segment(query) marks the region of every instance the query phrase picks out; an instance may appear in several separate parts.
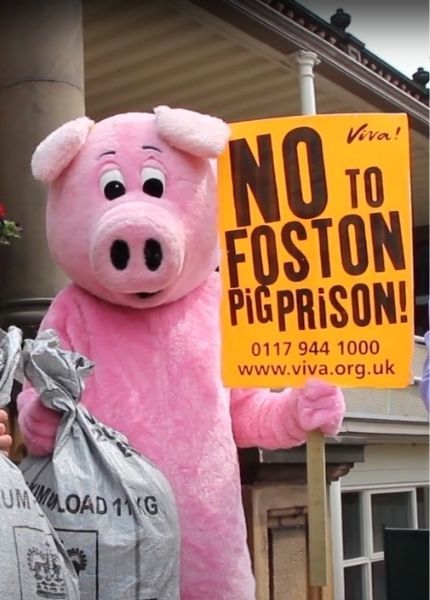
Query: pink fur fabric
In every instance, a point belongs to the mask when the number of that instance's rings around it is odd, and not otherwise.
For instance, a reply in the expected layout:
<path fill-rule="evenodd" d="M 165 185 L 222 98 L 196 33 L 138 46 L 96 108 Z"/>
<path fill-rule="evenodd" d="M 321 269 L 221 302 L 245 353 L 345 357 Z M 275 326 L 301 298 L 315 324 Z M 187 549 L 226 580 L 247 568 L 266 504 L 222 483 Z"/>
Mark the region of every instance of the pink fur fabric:
<path fill-rule="evenodd" d="M 44 182 L 51 182 L 67 167 L 73 158 L 85 143 L 88 134 L 94 122 L 90 119 L 86 117 L 81 117 L 65 124 L 49 135 L 36 149 L 33 155 L 31 164 L 33 176 L 37 179 Z"/>
<path fill-rule="evenodd" d="M 159 106 L 153 109 L 156 116 L 156 121 L 160 136 L 174 147 L 187 152 L 193 155 L 205 158 L 215 158 L 220 155 L 224 148 L 226 139 L 229 135 L 229 128 L 222 120 L 208 115 L 204 115 L 185 109 L 172 109 L 166 106 Z"/>
<path fill-rule="evenodd" d="M 181 600 L 254 600 L 255 588 L 247 544 L 236 446 L 259 446 L 267 448 L 288 448 L 303 443 L 309 430 L 318 429 L 330 435 L 338 432 L 345 408 L 341 390 L 323 382 L 310 381 L 300 390 L 289 389 L 279 393 L 253 389 L 225 390 L 220 375 L 219 280 L 215 268 L 218 260 L 215 175 L 209 157 L 217 154 L 228 139 L 228 128 L 218 120 L 165 108 L 153 115 L 141 114 L 118 115 L 94 125 L 73 158 L 65 147 L 68 165 L 51 184 L 49 192 L 47 222 L 49 243 L 53 256 L 74 282 L 57 295 L 40 327 L 55 329 L 65 347 L 80 352 L 95 362 L 94 375 L 88 380 L 82 401 L 101 421 L 125 434 L 133 445 L 160 468 L 172 485 L 178 505 L 182 539 L 181 562 Z M 18 399 L 20 425 L 30 452 L 38 455 L 51 452 L 59 416 L 43 408 L 32 388 L 27 388 Z M 54 173 L 66 160 L 59 151 L 56 165 L 49 145 L 40 152 L 37 163 L 51 165 L 38 174 Z M 206 130 L 198 134 L 203 122 Z"/>

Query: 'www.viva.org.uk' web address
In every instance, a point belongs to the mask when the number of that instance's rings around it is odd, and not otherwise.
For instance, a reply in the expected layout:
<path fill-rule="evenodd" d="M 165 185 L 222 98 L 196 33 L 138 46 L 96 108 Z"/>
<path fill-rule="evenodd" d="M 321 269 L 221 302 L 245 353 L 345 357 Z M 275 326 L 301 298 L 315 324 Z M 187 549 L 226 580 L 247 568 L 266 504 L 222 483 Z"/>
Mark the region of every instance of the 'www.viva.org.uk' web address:
<path fill-rule="evenodd" d="M 280 375 L 284 376 L 297 375 L 321 376 L 328 375 L 354 375 L 357 379 L 361 379 L 368 375 L 395 375 L 395 365 L 387 359 L 386 360 L 369 364 L 359 363 L 339 363 L 330 368 L 325 364 L 308 364 L 304 361 L 300 364 L 281 365 L 279 364 L 259 364 L 261 365 L 243 364 L 237 365 L 240 375 Z"/>

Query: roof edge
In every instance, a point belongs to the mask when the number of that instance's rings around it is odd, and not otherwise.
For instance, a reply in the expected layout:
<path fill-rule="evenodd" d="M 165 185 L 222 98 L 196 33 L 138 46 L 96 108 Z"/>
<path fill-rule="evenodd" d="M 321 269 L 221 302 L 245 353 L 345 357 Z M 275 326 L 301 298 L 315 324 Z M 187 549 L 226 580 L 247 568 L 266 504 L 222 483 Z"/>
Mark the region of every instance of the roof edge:
<path fill-rule="evenodd" d="M 266 4 L 263 0 L 219 0 L 215 3 L 204 0 L 190 0 L 190 2 L 206 11 L 285 55 L 304 49 L 316 52 L 321 62 L 316 71 L 326 78 L 344 87 L 358 96 L 371 103 L 384 112 L 404 112 L 409 115 L 411 128 L 427 136 L 429 124 L 429 110 L 423 101 L 410 94 L 417 88 L 416 83 L 404 76 L 404 80 L 410 83 L 412 91 L 408 93 L 395 85 L 373 70 L 360 62 L 357 58 L 341 49 L 328 40 L 288 17 L 287 10 L 283 13 Z M 315 20 L 323 22 L 327 31 L 337 29 L 315 16 Z M 373 54 L 366 51 L 368 55 L 377 58 Z M 393 69 L 394 74 L 402 75 Z M 379 59 L 381 65 L 386 63 Z M 351 38 L 350 34 L 345 34 Z"/>

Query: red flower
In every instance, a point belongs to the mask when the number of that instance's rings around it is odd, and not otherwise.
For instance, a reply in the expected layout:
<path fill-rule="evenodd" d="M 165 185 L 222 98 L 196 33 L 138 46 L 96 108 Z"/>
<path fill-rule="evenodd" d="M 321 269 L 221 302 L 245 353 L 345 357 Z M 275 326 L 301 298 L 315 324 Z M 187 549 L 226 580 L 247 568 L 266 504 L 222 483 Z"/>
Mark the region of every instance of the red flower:
<path fill-rule="evenodd" d="M 5 218 L 6 214 L 6 210 L 3 204 L 1 202 L 0 205 L 0 220 Z"/>

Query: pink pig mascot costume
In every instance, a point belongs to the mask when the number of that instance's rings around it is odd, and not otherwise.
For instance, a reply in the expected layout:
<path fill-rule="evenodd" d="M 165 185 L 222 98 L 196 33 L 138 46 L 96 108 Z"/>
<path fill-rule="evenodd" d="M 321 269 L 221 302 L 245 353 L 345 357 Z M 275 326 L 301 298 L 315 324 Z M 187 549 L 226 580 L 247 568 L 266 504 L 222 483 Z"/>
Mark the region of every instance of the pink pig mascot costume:
<path fill-rule="evenodd" d="M 96 417 L 125 434 L 133 445 L 161 469 L 176 493 L 182 536 L 181 567 L 181 600 L 253 600 L 256 594 L 247 547 L 236 447 L 288 448 L 303 443 L 309 430 L 318 429 L 329 435 L 338 432 L 344 412 L 344 400 L 339 388 L 314 380 L 299 390 L 288 389 L 280 393 L 251 389 L 224 389 L 220 377 L 219 278 L 215 270 L 218 265 L 216 180 L 213 161 L 223 150 L 230 134 L 227 125 L 219 119 L 187 110 L 159 106 L 153 114 L 131 113 L 110 117 L 96 124 L 85 116 L 65 124 L 45 139 L 34 152 L 32 167 L 35 178 L 48 183 L 47 234 L 52 256 L 73 282 L 56 296 L 40 328 L 54 328 L 65 347 L 86 354 L 96 365 L 93 376 L 88 379 L 83 402 Z M 46 454 L 52 452 L 59 415 L 43 407 L 34 391 L 29 387 L 19 397 L 20 425 L 31 454 Z"/>

